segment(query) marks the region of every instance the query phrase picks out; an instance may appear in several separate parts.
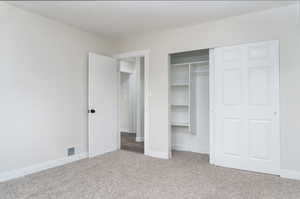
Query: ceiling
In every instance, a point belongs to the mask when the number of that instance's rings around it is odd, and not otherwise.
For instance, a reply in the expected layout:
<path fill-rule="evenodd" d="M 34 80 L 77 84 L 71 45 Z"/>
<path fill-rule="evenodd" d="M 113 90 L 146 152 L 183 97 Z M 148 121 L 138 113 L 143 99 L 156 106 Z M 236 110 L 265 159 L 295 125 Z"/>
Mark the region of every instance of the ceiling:
<path fill-rule="evenodd" d="M 111 39 L 119 38 L 161 30 L 192 25 L 208 21 L 220 19 L 226 17 L 234 16 L 276 7 L 285 6 L 296 1 L 289 1 L 285 0 L 281 1 L 234 1 L 229 1 L 10 1 L 9 3 L 26 10 L 34 12 L 39 14 L 77 27 L 84 30 L 92 32 Z"/>

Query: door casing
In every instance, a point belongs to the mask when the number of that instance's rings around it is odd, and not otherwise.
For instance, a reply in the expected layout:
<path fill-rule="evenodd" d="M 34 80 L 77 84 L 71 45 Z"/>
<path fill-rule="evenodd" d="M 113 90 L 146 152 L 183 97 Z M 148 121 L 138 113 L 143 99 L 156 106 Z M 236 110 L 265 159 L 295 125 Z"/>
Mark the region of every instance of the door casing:
<path fill-rule="evenodd" d="M 144 154 L 146 155 L 150 155 L 149 152 L 149 136 L 150 138 L 149 121 L 150 116 L 149 107 L 149 97 L 151 97 L 151 93 L 149 85 L 149 58 L 150 50 L 141 50 L 139 51 L 132 51 L 114 55 L 113 57 L 118 60 L 127 58 L 138 57 L 144 57 Z M 118 96 L 118 111 L 118 129 L 120 129 L 120 100 Z M 118 149 L 120 149 L 121 145 L 121 141 L 120 136 L 117 136 Z M 119 72 L 118 79 L 118 93 L 120 93 L 120 72 Z M 120 71 L 119 69 L 117 70 Z"/>

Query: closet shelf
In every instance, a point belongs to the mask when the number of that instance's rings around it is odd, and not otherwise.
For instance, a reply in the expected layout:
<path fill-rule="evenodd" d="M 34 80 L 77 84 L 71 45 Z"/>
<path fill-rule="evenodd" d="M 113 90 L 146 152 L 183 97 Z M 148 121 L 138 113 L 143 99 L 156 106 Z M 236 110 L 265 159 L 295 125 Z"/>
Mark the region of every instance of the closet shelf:
<path fill-rule="evenodd" d="M 170 85 L 173 87 L 180 87 L 183 86 L 181 87 L 188 86 L 190 85 L 188 83 L 174 83 Z"/>
<path fill-rule="evenodd" d="M 182 133 L 187 133 L 196 134 L 199 128 L 202 131 L 206 131 L 206 125 L 197 125 L 198 119 L 202 121 L 202 117 L 199 117 L 199 112 L 207 113 L 202 109 L 197 109 L 199 99 L 202 100 L 202 93 L 206 95 L 208 89 L 203 85 L 208 85 L 209 67 L 209 54 L 208 49 L 204 51 L 196 51 L 186 52 L 171 54 L 170 58 L 169 73 L 170 77 L 169 88 L 171 93 L 168 107 L 170 115 L 169 122 L 171 129 L 171 133 L 180 133 L 173 136 L 175 137 L 172 138 L 176 144 L 180 140 L 184 140 L 184 147 L 188 148 L 194 143 L 192 139 L 194 138 Z M 196 96 L 198 92 L 201 92 L 201 97 Z M 199 77 L 203 75 L 207 77 Z"/>
<path fill-rule="evenodd" d="M 173 104 L 170 106 L 179 107 L 189 107 L 189 105 L 187 104 Z"/>
<path fill-rule="evenodd" d="M 189 127 L 189 124 L 188 123 L 180 122 L 172 122 L 171 126 L 185 127 Z"/>
<path fill-rule="evenodd" d="M 190 63 L 191 65 L 202 64 L 209 64 L 209 60 L 204 60 L 202 61 Z"/>
<path fill-rule="evenodd" d="M 189 63 L 180 63 L 176 64 L 171 64 L 171 66 L 178 67 L 189 67 Z"/>

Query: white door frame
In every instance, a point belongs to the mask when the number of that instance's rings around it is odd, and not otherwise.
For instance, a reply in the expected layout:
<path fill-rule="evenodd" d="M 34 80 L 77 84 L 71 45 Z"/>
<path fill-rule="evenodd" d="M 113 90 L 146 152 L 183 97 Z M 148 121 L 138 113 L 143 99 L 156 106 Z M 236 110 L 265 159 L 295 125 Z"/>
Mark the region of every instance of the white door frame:
<path fill-rule="evenodd" d="M 150 95 L 149 78 L 149 69 L 150 65 L 149 62 L 149 58 L 150 50 L 142 50 L 138 51 L 133 51 L 114 55 L 113 57 L 118 60 L 121 59 L 135 57 L 144 57 L 144 108 L 144 153 L 145 155 L 149 155 L 149 136 L 150 132 L 149 127 L 149 120 L 150 116 L 149 107 L 149 99 Z M 120 149 L 121 145 L 120 135 L 119 133 L 118 140 L 118 149 Z M 120 90 L 120 76 L 118 79 L 119 81 L 118 86 L 119 92 Z M 118 129 L 120 129 L 120 119 L 118 118 Z M 118 112 L 118 117 L 121 117 L 120 116 L 120 107 L 118 107 L 119 111 Z M 119 103 L 117 104 L 120 104 L 120 100 Z"/>
<path fill-rule="evenodd" d="M 214 95 L 215 91 L 214 78 L 215 72 L 214 58 L 215 58 L 214 54 L 214 50 L 215 49 L 211 48 L 209 50 L 209 162 L 214 165 L 215 161 L 215 154 L 214 127 L 215 114 L 214 111 L 214 99 L 215 101 Z"/>

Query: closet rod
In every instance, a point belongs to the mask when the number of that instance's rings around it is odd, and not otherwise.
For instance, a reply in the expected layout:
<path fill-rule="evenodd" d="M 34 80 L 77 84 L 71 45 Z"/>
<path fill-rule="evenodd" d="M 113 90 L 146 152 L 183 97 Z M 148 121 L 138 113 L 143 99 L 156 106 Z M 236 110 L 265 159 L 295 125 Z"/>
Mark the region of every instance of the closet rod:
<path fill-rule="evenodd" d="M 193 62 L 182 63 L 174 64 L 170 64 L 173 66 L 178 66 L 185 65 L 186 66 L 190 64 L 190 65 L 194 64 L 198 64 L 209 63 L 209 61 L 207 60 L 203 61 Z"/>

